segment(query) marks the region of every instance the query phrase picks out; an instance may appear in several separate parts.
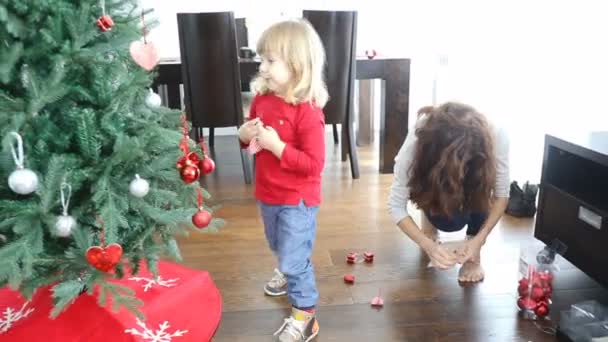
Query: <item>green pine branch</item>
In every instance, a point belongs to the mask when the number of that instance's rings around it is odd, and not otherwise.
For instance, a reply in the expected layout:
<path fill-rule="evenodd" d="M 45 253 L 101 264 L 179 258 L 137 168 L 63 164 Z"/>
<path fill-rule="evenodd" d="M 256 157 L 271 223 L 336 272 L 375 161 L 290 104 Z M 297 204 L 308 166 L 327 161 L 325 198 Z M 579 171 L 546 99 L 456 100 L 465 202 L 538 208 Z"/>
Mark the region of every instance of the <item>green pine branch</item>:
<path fill-rule="evenodd" d="M 95 32 L 88 29 L 91 25 L 89 13 L 90 13 L 90 5 L 81 1 L 80 7 L 75 18 L 71 18 L 71 20 L 66 20 L 65 25 L 71 40 L 71 48 L 76 52 L 92 41 L 95 37 Z"/>
<path fill-rule="evenodd" d="M 119 230 L 121 227 L 128 228 L 129 226 L 127 219 L 123 216 L 116 200 L 113 194 L 108 192 L 106 200 L 100 211 L 100 216 L 103 221 L 104 225 L 105 238 L 107 243 L 119 242 L 118 238 L 119 234 Z"/>
<path fill-rule="evenodd" d="M 96 128 L 95 115 L 93 111 L 89 109 L 86 109 L 81 111 L 79 120 L 77 122 L 77 141 L 80 151 L 81 156 L 92 161 L 97 161 L 101 151 L 101 143 L 98 141 Z"/>
<path fill-rule="evenodd" d="M 2 4 L 0 7 L 0 22 L 4 23 L 7 32 L 11 34 L 15 38 L 21 38 L 25 33 L 27 29 L 25 23 L 19 18 L 12 13 L 10 13 L 6 6 Z"/>
<path fill-rule="evenodd" d="M 60 155 L 52 155 L 49 161 L 44 180 L 39 191 L 41 207 L 43 212 L 48 213 L 58 202 L 62 181 L 66 178 L 66 159 Z"/>
<path fill-rule="evenodd" d="M 0 64 L 0 82 L 5 83 L 5 84 L 9 82 L 13 73 L 16 64 L 18 60 L 23 54 L 23 44 L 19 42 L 15 42 L 5 50 L 0 50 L 0 61 L 2 61 Z M 7 108 L 2 106 L 3 102 L 0 103 L 0 108 Z M 0 100 L 1 101 L 1 95 Z"/>
<path fill-rule="evenodd" d="M 84 291 L 85 287 L 85 283 L 81 281 L 77 280 L 72 280 L 66 281 L 56 285 L 52 288 L 52 296 L 54 304 L 54 308 L 51 312 L 51 317 L 55 318 Z"/>
<path fill-rule="evenodd" d="M 164 239 L 165 251 L 167 255 L 175 260 L 181 261 L 183 259 L 176 240 L 172 237 L 168 237 Z"/>
<path fill-rule="evenodd" d="M 22 84 L 26 91 L 27 95 L 27 103 L 26 112 L 31 115 L 34 114 L 38 114 L 32 109 L 39 107 L 36 102 L 40 95 L 40 89 L 39 82 L 36 75 L 32 71 L 30 65 L 24 64 L 21 70 L 21 80 Z"/>

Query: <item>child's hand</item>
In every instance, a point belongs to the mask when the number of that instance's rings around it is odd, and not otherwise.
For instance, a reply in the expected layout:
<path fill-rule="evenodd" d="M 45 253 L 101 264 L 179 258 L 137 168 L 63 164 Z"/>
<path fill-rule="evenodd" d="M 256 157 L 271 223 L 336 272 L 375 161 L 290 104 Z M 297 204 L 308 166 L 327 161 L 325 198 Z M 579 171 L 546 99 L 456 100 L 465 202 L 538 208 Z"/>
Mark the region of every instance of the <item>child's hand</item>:
<path fill-rule="evenodd" d="M 256 136 L 258 133 L 258 126 L 261 126 L 262 124 L 259 118 L 255 118 L 255 119 L 245 122 L 238 130 L 239 138 L 242 142 L 246 144 L 250 142 L 252 138 Z"/>
<path fill-rule="evenodd" d="M 285 144 L 280 138 L 277 132 L 273 128 L 268 126 L 269 127 L 259 127 L 257 137 L 258 143 L 260 147 L 269 151 L 273 153 L 277 158 L 281 158 L 282 153 L 285 146 Z"/>

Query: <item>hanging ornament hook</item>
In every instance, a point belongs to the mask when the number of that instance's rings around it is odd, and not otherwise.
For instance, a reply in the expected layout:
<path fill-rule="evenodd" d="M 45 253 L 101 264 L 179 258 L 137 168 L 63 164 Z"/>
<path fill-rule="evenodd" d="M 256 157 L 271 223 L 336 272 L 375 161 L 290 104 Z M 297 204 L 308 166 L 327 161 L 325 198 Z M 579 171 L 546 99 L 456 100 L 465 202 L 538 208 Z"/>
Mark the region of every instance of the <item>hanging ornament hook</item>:
<path fill-rule="evenodd" d="M 105 0 L 100 0 L 100 4 L 102 11 L 102 15 L 105 16 L 106 14 L 105 4 Z"/>
<path fill-rule="evenodd" d="M 205 140 L 203 136 L 202 135 L 199 139 L 199 144 L 201 147 L 202 152 L 203 154 L 203 158 L 206 158 L 208 155 L 209 154 L 207 146 L 205 142 Z"/>
<path fill-rule="evenodd" d="M 21 135 L 20 135 L 16 132 L 10 132 L 10 134 L 15 138 L 17 145 L 17 146 L 16 150 L 14 144 L 11 144 L 11 150 L 13 158 L 18 169 L 23 169 L 24 167 L 24 158 L 23 141 Z"/>
<path fill-rule="evenodd" d="M 204 209 L 203 208 L 203 196 L 201 191 L 200 188 L 197 188 L 197 203 L 200 210 Z"/>
<path fill-rule="evenodd" d="M 67 216 L 68 214 L 68 209 L 71 196 L 72 189 L 71 185 L 67 183 L 64 180 L 61 185 L 61 191 L 60 189 L 61 195 L 61 201 L 63 209 L 63 215 Z"/>
<path fill-rule="evenodd" d="M 188 134 L 188 126 L 187 119 L 185 114 L 180 115 L 180 119 L 182 126 L 182 134 L 183 136 L 180 142 L 179 148 L 183 151 L 184 155 L 186 155 L 189 153 L 188 142 L 189 139 Z"/>
<path fill-rule="evenodd" d="M 144 9 L 142 8 L 141 16 L 142 32 L 144 43 L 145 44 L 147 44 L 146 34 L 147 36 L 147 34 L 145 22 Z"/>
<path fill-rule="evenodd" d="M 96 220 L 100 226 L 100 232 L 99 236 L 100 240 L 100 244 L 102 247 L 105 246 L 105 232 L 104 223 L 100 216 L 96 215 Z"/>

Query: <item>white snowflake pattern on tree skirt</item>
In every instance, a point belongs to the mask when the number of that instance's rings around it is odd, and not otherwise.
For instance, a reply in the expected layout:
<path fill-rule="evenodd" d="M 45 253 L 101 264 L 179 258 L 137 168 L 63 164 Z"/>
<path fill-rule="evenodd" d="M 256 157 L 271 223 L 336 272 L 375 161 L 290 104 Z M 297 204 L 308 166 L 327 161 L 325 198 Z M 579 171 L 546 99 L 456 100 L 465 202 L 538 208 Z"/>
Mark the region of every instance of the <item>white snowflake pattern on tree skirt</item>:
<path fill-rule="evenodd" d="M 25 318 L 35 310 L 32 308 L 25 308 L 30 302 L 25 302 L 18 312 L 15 308 L 8 307 L 3 311 L 0 317 L 0 334 L 7 332 L 14 324 L 20 320 Z"/>
<path fill-rule="evenodd" d="M 129 280 L 133 280 L 137 282 L 143 281 L 144 282 L 143 286 L 144 290 L 144 292 L 146 292 L 155 285 L 157 285 L 165 287 L 172 287 L 176 285 L 176 282 L 180 279 L 178 278 L 165 280 L 164 281 L 160 275 L 157 279 L 141 277 L 130 277 Z"/>
<path fill-rule="evenodd" d="M 143 330 L 141 331 L 133 328 L 131 329 L 126 329 L 124 333 L 129 333 L 135 336 L 140 336 L 143 340 L 147 341 L 158 342 L 171 342 L 173 339 L 173 337 L 181 337 L 189 331 L 187 330 L 178 330 L 172 333 L 166 331 L 170 326 L 168 321 L 163 322 L 156 331 L 153 331 L 147 327 L 145 323 L 138 318 L 136 318 L 137 325 Z"/>

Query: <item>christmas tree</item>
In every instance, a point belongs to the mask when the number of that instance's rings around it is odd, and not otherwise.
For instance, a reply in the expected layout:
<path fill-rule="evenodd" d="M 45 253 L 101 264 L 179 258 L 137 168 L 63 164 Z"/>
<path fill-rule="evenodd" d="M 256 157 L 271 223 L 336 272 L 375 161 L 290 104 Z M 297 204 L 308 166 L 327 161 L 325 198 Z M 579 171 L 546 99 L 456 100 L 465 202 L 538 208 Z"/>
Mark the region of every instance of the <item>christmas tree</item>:
<path fill-rule="evenodd" d="M 158 57 L 152 42 L 145 42 L 145 33 L 150 24 L 134 0 L 8 0 L 0 2 L 0 135 L 2 139 L 0 158 L 0 229 L 0 287 L 10 286 L 30 298 L 38 288 L 51 285 L 55 307 L 51 315 L 56 316 L 82 293 L 98 294 L 101 306 L 111 296 L 116 306 L 123 306 L 137 313 L 140 302 L 129 288 L 120 287 L 111 282 L 112 278 L 135 274 L 143 261 L 154 274 L 160 255 L 181 259 L 175 236 L 196 227 L 217 228 L 221 220 L 210 217 L 213 210 L 200 202 L 210 194 L 199 187 L 197 180 L 202 168 L 210 172 L 208 157 L 197 158 L 198 146 L 187 138 L 185 123 L 180 121 L 180 113 L 158 106 L 156 95 L 149 91 Z"/>

